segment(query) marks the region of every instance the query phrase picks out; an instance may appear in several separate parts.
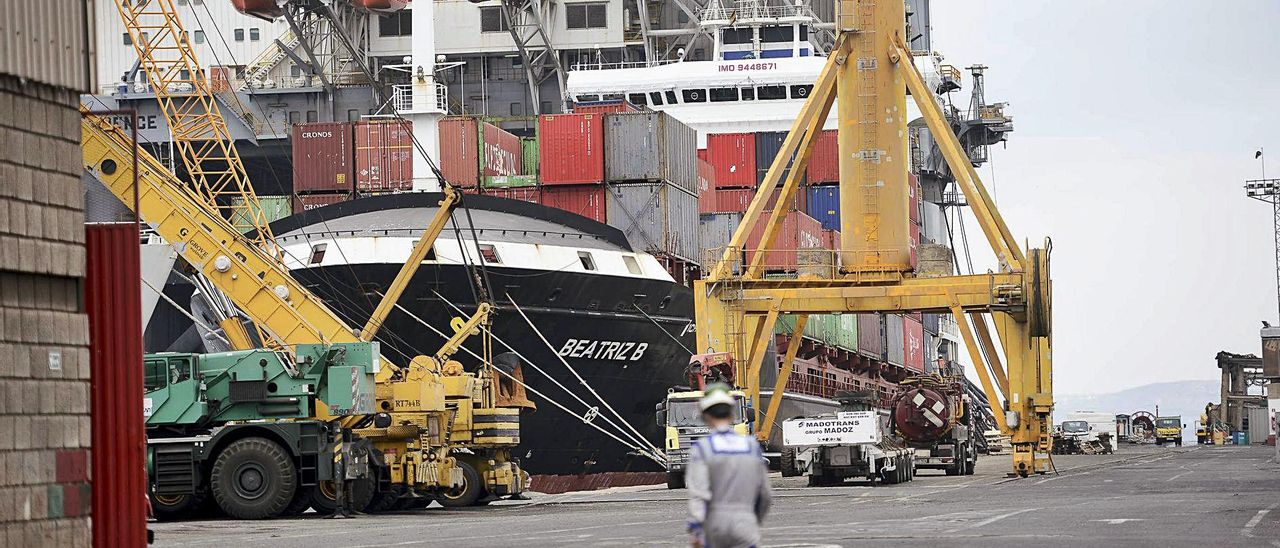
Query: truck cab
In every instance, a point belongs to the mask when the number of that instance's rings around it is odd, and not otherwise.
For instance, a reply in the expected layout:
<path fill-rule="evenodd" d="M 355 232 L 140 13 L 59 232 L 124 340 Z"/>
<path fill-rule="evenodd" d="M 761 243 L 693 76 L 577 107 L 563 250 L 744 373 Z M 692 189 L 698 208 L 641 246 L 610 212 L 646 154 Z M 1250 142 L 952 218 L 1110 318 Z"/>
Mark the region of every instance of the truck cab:
<path fill-rule="evenodd" d="M 1167 442 L 1172 441 L 1178 446 L 1182 446 L 1183 429 L 1185 426 L 1180 416 L 1166 416 L 1164 417 L 1157 417 L 1155 427 L 1155 440 L 1157 445 L 1162 445 Z"/>
<path fill-rule="evenodd" d="M 698 401 L 706 394 L 701 390 L 695 391 L 670 391 L 663 402 L 659 403 L 656 410 L 657 424 L 664 429 L 664 445 L 667 462 L 667 487 L 673 489 L 684 487 L 684 470 L 688 460 L 688 452 L 694 443 L 708 434 L 708 427 L 703 423 Z M 735 432 L 745 435 L 751 434 L 754 420 L 754 411 L 747 403 L 746 395 L 741 391 L 735 390 L 730 392 L 735 401 L 733 420 L 733 428 Z"/>

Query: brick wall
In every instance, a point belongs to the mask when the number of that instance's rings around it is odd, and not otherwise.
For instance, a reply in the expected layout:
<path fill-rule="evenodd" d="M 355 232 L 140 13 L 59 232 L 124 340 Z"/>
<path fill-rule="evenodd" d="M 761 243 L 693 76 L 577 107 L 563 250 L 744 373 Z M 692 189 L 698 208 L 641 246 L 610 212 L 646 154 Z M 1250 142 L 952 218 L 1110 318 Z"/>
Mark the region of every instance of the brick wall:
<path fill-rule="evenodd" d="M 88 327 L 81 294 L 85 264 L 78 93 L 0 74 L 0 546 L 88 546 L 90 542 L 89 518 L 90 445 Z"/>

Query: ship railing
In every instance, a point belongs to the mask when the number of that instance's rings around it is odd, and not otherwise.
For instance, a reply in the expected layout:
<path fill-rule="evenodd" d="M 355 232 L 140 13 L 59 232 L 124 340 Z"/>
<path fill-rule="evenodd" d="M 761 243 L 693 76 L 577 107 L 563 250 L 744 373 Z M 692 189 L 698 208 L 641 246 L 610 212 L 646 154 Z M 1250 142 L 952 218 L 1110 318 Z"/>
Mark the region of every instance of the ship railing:
<path fill-rule="evenodd" d="M 393 91 L 390 103 L 395 112 L 400 113 L 411 112 L 417 110 L 427 110 L 425 109 L 415 109 L 413 91 L 414 85 L 410 84 L 393 85 Z M 448 91 L 447 86 L 439 82 L 435 83 L 436 93 L 436 103 L 435 108 L 443 112 L 447 112 L 448 108 Z"/>
<path fill-rule="evenodd" d="M 600 62 L 584 62 L 576 63 L 571 66 L 571 70 L 577 71 L 600 70 L 606 70 L 632 68 L 643 68 L 671 64 L 681 62 L 680 58 L 654 61 Z"/>
<path fill-rule="evenodd" d="M 391 237 L 395 236 L 414 237 L 421 236 L 422 228 L 392 228 L 390 229 L 363 229 L 308 231 L 296 234 L 277 236 L 277 241 L 307 241 L 319 238 L 359 237 Z M 577 232 L 570 232 L 539 230 L 518 230 L 507 228 L 486 229 L 478 226 L 475 230 L 478 236 L 483 236 L 487 230 L 492 233 L 500 234 L 509 238 L 513 236 L 558 238 L 571 237 L 578 239 L 584 239 L 597 240 L 599 236 Z"/>
<path fill-rule="evenodd" d="M 833 399 L 842 392 L 853 392 L 863 390 L 877 389 L 877 399 L 881 407 L 888 407 L 892 397 L 892 393 L 879 390 L 873 385 L 864 386 L 857 384 L 828 377 L 822 373 L 813 373 L 792 370 L 785 387 L 785 391 L 830 399 Z"/>
<path fill-rule="evenodd" d="M 776 19 L 788 17 L 802 17 L 806 15 L 797 7 L 788 5 L 780 6 L 776 5 L 770 6 L 750 5 L 731 7 L 715 6 L 709 7 L 702 12 L 701 23 L 706 24 L 712 24 L 731 21 L 740 22 L 753 19 Z"/>

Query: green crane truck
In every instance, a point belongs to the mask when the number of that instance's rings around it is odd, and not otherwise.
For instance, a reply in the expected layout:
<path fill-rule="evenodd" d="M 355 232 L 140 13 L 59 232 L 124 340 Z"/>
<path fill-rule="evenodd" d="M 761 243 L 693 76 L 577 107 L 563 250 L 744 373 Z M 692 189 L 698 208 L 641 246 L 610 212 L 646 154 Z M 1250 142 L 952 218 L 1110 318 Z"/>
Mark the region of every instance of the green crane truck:
<path fill-rule="evenodd" d="M 317 406 L 327 406 L 332 415 L 374 414 L 375 376 L 380 367 L 379 344 L 375 343 L 300 344 L 288 352 L 260 349 L 207 354 L 171 353 L 148 354 L 143 360 L 145 389 L 143 409 L 147 431 L 147 461 L 153 510 L 158 519 L 174 519 L 196 513 L 215 503 L 225 514 L 242 519 L 258 519 L 301 513 L 311 506 L 322 512 L 336 510 L 340 486 L 349 486 L 343 497 L 358 511 L 371 503 L 380 478 L 386 478 L 380 452 L 373 450 L 368 442 L 333 424 L 313 419 Z"/>

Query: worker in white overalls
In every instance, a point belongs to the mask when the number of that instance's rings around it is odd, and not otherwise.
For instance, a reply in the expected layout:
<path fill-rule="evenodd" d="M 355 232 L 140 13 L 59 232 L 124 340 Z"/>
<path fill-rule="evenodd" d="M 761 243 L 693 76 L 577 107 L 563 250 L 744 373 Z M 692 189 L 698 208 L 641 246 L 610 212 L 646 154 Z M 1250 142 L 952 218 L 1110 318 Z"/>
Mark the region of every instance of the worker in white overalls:
<path fill-rule="evenodd" d="M 770 507 L 772 499 L 767 468 L 760 444 L 753 437 L 735 433 L 732 428 L 735 399 L 724 384 L 709 386 L 699 404 L 703 420 L 709 428 L 709 434 L 691 446 L 685 475 L 690 509 L 689 531 L 694 548 L 731 548 L 757 546 L 761 538 L 759 527 Z"/>

